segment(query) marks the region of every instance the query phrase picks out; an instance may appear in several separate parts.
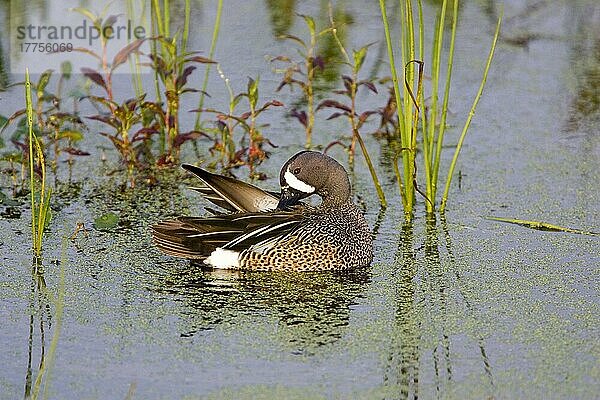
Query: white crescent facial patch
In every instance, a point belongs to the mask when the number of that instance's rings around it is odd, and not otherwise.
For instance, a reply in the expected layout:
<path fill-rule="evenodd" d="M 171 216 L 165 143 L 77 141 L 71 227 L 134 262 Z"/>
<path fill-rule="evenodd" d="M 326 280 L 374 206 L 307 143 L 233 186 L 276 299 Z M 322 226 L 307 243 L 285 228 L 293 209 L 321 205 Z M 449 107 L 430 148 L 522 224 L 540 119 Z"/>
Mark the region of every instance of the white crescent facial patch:
<path fill-rule="evenodd" d="M 299 191 L 306 193 L 313 193 L 316 189 L 312 186 L 307 184 L 299 179 L 292 173 L 288 170 L 284 173 L 284 178 L 287 184 L 291 187 Z"/>

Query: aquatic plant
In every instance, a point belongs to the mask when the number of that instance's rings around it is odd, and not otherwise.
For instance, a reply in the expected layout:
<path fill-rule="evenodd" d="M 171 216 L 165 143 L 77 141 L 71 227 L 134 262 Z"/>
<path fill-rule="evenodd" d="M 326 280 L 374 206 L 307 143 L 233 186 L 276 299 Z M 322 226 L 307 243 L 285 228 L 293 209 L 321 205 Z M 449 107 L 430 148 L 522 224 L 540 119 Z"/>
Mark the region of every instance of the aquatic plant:
<path fill-rule="evenodd" d="M 348 103 L 343 103 L 337 100 L 327 99 L 323 101 L 317 106 L 317 110 L 325 108 L 332 108 L 338 110 L 327 118 L 332 119 L 342 116 L 347 117 L 351 127 L 352 133 L 351 143 L 348 147 L 350 155 L 350 163 L 352 166 L 355 150 L 356 142 L 358 142 L 377 192 L 380 202 L 383 207 L 387 207 L 387 202 L 380 183 L 364 142 L 361 136 L 360 131 L 363 125 L 371 115 L 376 114 L 376 110 L 368 110 L 359 114 L 356 100 L 358 89 L 363 86 L 372 92 L 377 93 L 377 89 L 372 80 L 360 80 L 358 75 L 364 63 L 365 58 L 367 54 L 368 46 L 364 46 L 358 50 L 353 51 L 351 60 L 347 51 L 338 37 L 335 23 L 332 13 L 330 9 L 330 31 L 335 39 L 344 58 L 347 64 L 351 69 L 351 75 L 342 75 L 344 89 L 333 91 L 339 95 L 343 95 L 346 99 Z"/>
<path fill-rule="evenodd" d="M 104 34 L 116 22 L 118 17 L 113 15 L 105 16 L 106 10 L 98 15 L 85 8 L 72 9 L 87 17 L 101 33 L 101 49 L 99 53 L 87 48 L 77 48 L 73 50 L 91 55 L 100 62 L 100 71 L 86 67 L 81 69 L 82 73 L 104 91 L 101 96 L 89 95 L 84 97 L 92 102 L 101 113 L 87 118 L 99 121 L 114 128 L 113 133 L 101 132 L 102 135 L 109 138 L 119 153 L 128 171 L 131 184 L 134 184 L 133 172 L 155 162 L 159 165 L 178 163 L 180 146 L 187 141 L 202 136 L 200 131 L 181 132 L 179 121 L 181 94 L 200 91 L 187 87 L 188 77 L 197 68 L 190 63 L 206 64 L 215 62 L 194 52 L 186 52 L 189 28 L 190 2 L 187 0 L 184 27 L 182 35 L 176 34 L 170 37 L 170 22 L 169 2 L 164 2 L 164 9 L 157 0 L 152 3 L 153 28 L 158 35 L 150 39 L 152 50 L 149 63 L 136 63 L 136 74 L 139 74 L 139 66 L 148 66 L 153 69 L 155 77 L 156 101 L 147 101 L 140 85 L 136 85 L 137 97 L 118 102 L 113 94 L 112 77 L 115 70 L 127 62 L 130 56 L 139 56 L 141 46 L 147 39 L 136 39 L 118 51 L 110 63 L 107 57 L 107 49 L 110 38 Z M 152 135 L 159 135 L 159 155 L 155 157 L 152 153 L 153 142 Z M 143 125 L 136 132 L 131 131 L 138 124 Z M 140 162 L 140 155 L 145 155 L 146 163 Z M 163 104 L 163 95 L 166 100 Z"/>
<path fill-rule="evenodd" d="M 324 62 L 322 58 L 316 55 L 316 50 L 317 38 L 331 31 L 329 27 L 317 33 L 314 18 L 306 15 L 300 15 L 304 20 L 309 32 L 309 38 L 307 42 L 297 36 L 289 34 L 280 35 L 279 39 L 286 39 L 294 42 L 300 46 L 299 52 L 302 58 L 300 62 L 294 60 L 288 56 L 281 55 L 271 59 L 271 63 L 278 62 L 282 62 L 286 64 L 287 68 L 275 70 L 283 73 L 284 77 L 276 90 L 279 91 L 284 87 L 289 85 L 292 89 L 295 85 L 301 89 L 306 103 L 306 110 L 300 110 L 296 108 L 291 109 L 290 115 L 295 118 L 304 126 L 306 138 L 305 147 L 310 148 L 312 144 L 312 134 L 315 118 L 315 102 L 314 87 L 317 70 L 324 70 Z"/>
<path fill-rule="evenodd" d="M 578 234 L 592 236 L 600 236 L 600 233 L 596 232 L 565 227 L 541 221 L 537 221 L 497 217 L 487 216 L 486 219 L 496 221 L 518 225 L 532 229 L 543 231 L 554 232 L 562 232 Z"/>
<path fill-rule="evenodd" d="M 489 70 L 493 57 L 495 51 L 495 47 L 498 39 L 502 19 L 502 15 L 500 15 L 497 24 L 491 48 L 489 52 L 484 71 L 482 80 L 475 98 L 472 105 L 469 113 L 464 125 L 448 171 L 444 191 L 441 202 L 440 208 L 440 212 L 444 213 L 447 202 L 448 195 L 453 174 L 460 151 L 473 116 L 474 116 L 475 110 L 483 91 Z"/>
<path fill-rule="evenodd" d="M 213 59 L 217 41 L 220 29 L 220 24 L 222 12 L 223 4 L 223 0 L 218 0 L 217 11 L 212 35 L 211 44 L 208 55 L 208 59 Z M 200 93 L 198 104 L 198 109 L 202 109 L 204 106 L 204 102 L 206 94 L 207 87 L 211 64 L 207 64 Z M 196 130 L 200 130 L 201 126 L 201 112 L 197 112 L 194 128 Z"/>
<path fill-rule="evenodd" d="M 106 9 L 100 14 L 96 14 L 85 8 L 80 8 L 71 9 L 80 13 L 90 20 L 93 25 L 100 33 L 101 48 L 99 53 L 87 48 L 78 47 L 73 50 L 90 55 L 99 61 L 101 72 L 95 69 L 87 67 L 81 68 L 81 73 L 103 90 L 103 95 L 89 95 L 82 97 L 88 99 L 101 113 L 86 118 L 101 122 L 114 128 L 114 133 L 100 132 L 100 134 L 108 138 L 116 148 L 127 168 L 132 187 L 134 183 L 133 172 L 138 163 L 138 156 L 144 146 L 148 146 L 149 130 L 141 130 L 135 133 L 130 138 L 130 130 L 136 125 L 142 121 L 141 105 L 145 97 L 145 93 L 133 99 L 128 99 L 120 103 L 116 101 L 113 92 L 112 77 L 115 70 L 127 62 L 130 56 L 139 52 L 140 47 L 146 39 L 137 39 L 120 49 L 110 63 L 107 54 L 107 49 L 110 38 L 107 34 L 119 17 L 114 15 L 105 16 Z"/>
<path fill-rule="evenodd" d="M 113 132 L 107 132 L 99 131 L 99 134 L 106 137 L 111 141 L 118 152 L 126 166 L 130 180 L 131 186 L 135 186 L 135 182 L 133 174 L 135 169 L 139 164 L 139 156 L 145 149 L 151 134 L 157 131 L 150 128 L 143 127 L 131 134 L 134 127 L 142 122 L 143 117 L 142 110 L 144 103 L 145 94 L 140 97 L 126 100 L 120 104 L 107 98 L 99 96 L 87 96 L 95 104 L 108 108 L 109 112 L 99 114 L 85 117 L 89 119 L 98 121 L 113 128 Z"/>
<path fill-rule="evenodd" d="M 401 145 L 397 158 L 402 158 L 402 174 L 395 165 L 400 194 L 407 219 L 412 218 L 416 192 L 422 193 L 426 200 L 426 209 L 428 213 L 434 212 L 438 185 L 438 178 L 447 116 L 458 12 L 458 0 L 453 0 L 449 53 L 446 65 L 446 82 L 441 106 L 438 96 L 441 68 L 441 55 L 446 19 L 447 0 L 442 1 L 436 20 L 432 44 L 431 79 L 431 103 L 429 113 L 425 113 L 425 95 L 422 89 L 423 62 L 425 39 L 422 6 L 421 1 L 417 0 L 418 14 L 418 44 L 415 38 L 415 29 L 413 0 L 400 1 L 401 16 L 400 20 L 401 33 L 400 48 L 402 64 L 404 68 L 404 80 L 403 85 L 399 82 L 387 13 L 385 0 L 379 0 L 385 34 L 393 86 L 398 121 L 396 134 L 400 137 Z M 448 193 L 456 161 L 486 80 L 498 37 L 501 17 L 498 22 L 480 87 L 460 137 L 447 175 L 445 188 L 440 207 L 440 213 L 445 210 Z M 423 160 L 426 184 L 425 194 L 420 190 L 417 183 L 417 130 L 420 121 L 423 149 Z M 441 115 L 438 124 L 437 115 Z"/>
<path fill-rule="evenodd" d="M 181 132 L 179 117 L 181 98 L 182 94 L 200 92 L 202 91 L 187 86 L 189 76 L 197 68 L 191 63 L 202 64 L 214 64 L 214 61 L 200 55 L 196 52 L 184 52 L 179 49 L 177 37 L 169 39 L 161 37 L 152 40 L 160 44 L 161 52 L 148 55 L 152 61 L 150 64 L 164 89 L 164 95 L 166 99 L 166 107 L 162 111 L 161 103 L 157 101 L 151 109 L 159 118 L 159 125 L 161 141 L 161 164 L 174 164 L 178 162 L 180 145 L 187 141 L 203 135 L 201 131 L 194 130 L 187 132 Z"/>
<path fill-rule="evenodd" d="M 53 74 L 53 70 L 47 70 L 42 73 L 36 83 L 29 83 L 35 90 L 35 97 L 32 97 L 32 111 L 34 115 L 33 120 L 34 124 L 33 129 L 45 158 L 56 178 L 59 158 L 64 153 L 68 154 L 69 167 L 72 165 L 73 156 L 85 156 L 90 154 L 77 148 L 77 144 L 83 137 L 83 132 L 86 128 L 83 122 L 75 112 L 66 112 L 62 106 L 63 100 L 61 96 L 62 83 L 70 77 L 70 63 L 63 63 L 57 85 L 57 90 L 55 94 L 48 92 L 47 88 Z M 1 134 L 11 125 L 16 122 L 16 127 L 11 136 L 11 141 L 16 151 L 5 153 L 0 157 L 0 161 L 9 162 L 13 177 L 13 183 L 16 187 L 17 183 L 15 174 L 14 164 L 21 164 L 27 167 L 28 137 L 27 108 L 23 108 L 16 111 L 8 118 L 4 117 L 0 118 Z M 53 149 L 53 158 L 50 158 L 46 152 L 49 148 Z M 16 86 L 25 85 L 25 82 L 19 82 L 9 86 Z"/>
<path fill-rule="evenodd" d="M 105 92 L 108 100 L 114 101 L 112 78 L 114 71 L 128 60 L 129 56 L 138 52 L 140 47 L 144 43 L 145 39 L 137 39 L 122 48 L 109 63 L 107 51 L 112 31 L 110 28 L 118 21 L 118 15 L 112 15 L 106 16 L 107 8 L 100 14 L 96 14 L 86 8 L 78 7 L 71 10 L 79 13 L 88 18 L 95 28 L 100 34 L 100 53 L 94 51 L 88 48 L 82 47 L 73 48 L 73 51 L 80 52 L 91 56 L 98 60 L 102 74 L 95 69 L 86 67 L 81 68 L 81 72 L 92 81 L 102 88 Z"/>
<path fill-rule="evenodd" d="M 269 154 L 262 147 L 266 144 L 276 147 L 270 141 L 262 135 L 262 129 L 268 125 L 258 125 L 258 119 L 261 114 L 272 107 L 280 107 L 284 104 L 276 100 L 271 100 L 259 105 L 259 79 L 248 78 L 247 91 L 235 95 L 229 81 L 222 72 L 221 68 L 217 65 L 220 74 L 226 85 L 230 95 L 228 111 L 221 111 L 216 109 L 208 108 L 193 110 L 195 112 L 204 112 L 216 114 L 216 119 L 217 132 L 221 135 L 221 139 L 216 142 L 212 149 L 220 152 L 222 165 L 226 168 L 247 165 L 250 169 L 250 176 L 254 178 L 264 178 L 264 175 L 255 172 L 255 167 L 263 161 Z M 242 98 L 247 98 L 249 109 L 241 114 L 235 111 Z M 235 141 L 235 136 L 239 136 L 242 147 L 238 150 Z M 242 135 L 236 135 L 237 130 L 242 130 Z M 247 136 L 248 146 L 243 144 Z"/>
<path fill-rule="evenodd" d="M 33 120 L 34 116 L 33 105 L 31 93 L 31 85 L 28 68 L 26 69 L 25 78 L 25 87 L 26 109 L 28 129 L 29 180 L 31 204 L 31 218 L 32 240 L 32 247 L 34 255 L 34 259 L 40 259 L 42 250 L 42 243 L 44 232 L 50 219 L 50 205 L 51 189 L 46 187 L 46 170 L 45 159 L 42 147 L 34 132 L 34 124 Z M 38 192 L 36 188 L 35 175 L 36 165 L 39 169 L 41 179 Z"/>

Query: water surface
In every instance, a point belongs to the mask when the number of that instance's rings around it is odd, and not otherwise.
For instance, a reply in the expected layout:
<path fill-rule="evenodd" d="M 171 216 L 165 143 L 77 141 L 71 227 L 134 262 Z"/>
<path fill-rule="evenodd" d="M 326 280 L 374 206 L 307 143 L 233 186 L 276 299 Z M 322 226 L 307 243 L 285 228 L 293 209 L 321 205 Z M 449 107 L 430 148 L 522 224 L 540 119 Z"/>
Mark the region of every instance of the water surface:
<path fill-rule="evenodd" d="M 158 187 L 120 191 L 121 174 L 105 176 L 115 165 L 99 166 L 99 148 L 110 144 L 90 130 L 83 147 L 94 155 L 77 160 L 70 185 L 64 175 L 55 195 L 54 216 L 45 242 L 44 279 L 52 294 L 57 292 L 62 264 L 66 286 L 61 330 L 51 370 L 48 398 L 124 399 L 130 390 L 135 398 L 359 398 L 497 398 L 594 399 L 600 391 L 599 237 L 537 231 L 484 219 L 493 216 L 536 220 L 598 232 L 600 169 L 598 94 L 600 8 L 592 1 L 541 2 L 514 1 L 505 3 L 503 38 L 458 166 L 462 179 L 455 179 L 446 218 L 426 222 L 421 198 L 413 226 L 404 224 L 394 177 L 381 143 L 367 133 L 365 137 L 391 205 L 382 211 L 360 156 L 353 177 L 356 195 L 376 233 L 375 260 L 369 268 L 349 274 L 329 273 L 284 275 L 209 272 L 161 254 L 151 245 L 149 225 L 165 217 L 202 214 L 204 203 L 178 172 L 162 174 Z M 2 205 L 0 246 L 3 262 L 0 277 L 0 399 L 21 398 L 38 373 L 41 356 L 47 356 L 57 323 L 55 302 L 37 294 L 41 281 L 32 278 L 27 206 L 17 207 L 20 217 Z M 293 104 L 298 93 L 274 92 L 280 80 L 264 57 L 291 52 L 289 45 L 273 39 L 281 30 L 304 35 L 300 19 L 277 14 L 273 2 L 243 2 L 224 13 L 216 57 L 238 91 L 245 88 L 247 76 L 261 75 L 261 96 Z M 455 143 L 478 85 L 498 10 L 489 2 L 461 2 L 448 143 Z M 353 22 L 347 28 L 349 48 L 374 42 L 367 67 L 383 77 L 389 67 L 375 56 L 383 38 L 377 4 L 352 3 L 341 6 Z M 301 125 L 278 111 L 265 116 L 265 135 L 280 146 L 260 168 L 271 178 L 259 184 L 276 190 L 278 167 L 304 143 Z M 211 3 L 194 9 L 193 48 L 208 49 L 216 5 Z M 318 114 L 316 144 L 325 145 L 348 131 L 342 120 L 324 121 L 326 116 Z M 119 212 L 122 222 L 115 232 L 97 232 L 91 227 L 94 218 L 107 211 Z M 227 90 L 215 72 L 208 87 L 214 107 L 226 104 Z M 69 243 L 64 258 L 61 254 L 62 239 L 73 232 L 78 221 L 90 231 Z M 326 18 L 326 6 L 297 4 L 296 11 Z M 367 107 L 379 107 L 386 103 L 384 94 L 359 99 Z M 0 112 L 6 115 L 15 111 L 10 95 L 2 94 Z M 123 91 L 132 90 L 126 75 L 115 78 Z M 425 2 L 426 19 L 433 20 L 433 2 Z M 10 177 L 2 175 L 2 191 L 10 191 Z M 331 154 L 344 163 L 345 153 L 336 149 Z M 186 152 L 184 161 L 196 161 L 192 151 Z M 185 114 L 183 124 L 192 124 L 194 116 Z"/>

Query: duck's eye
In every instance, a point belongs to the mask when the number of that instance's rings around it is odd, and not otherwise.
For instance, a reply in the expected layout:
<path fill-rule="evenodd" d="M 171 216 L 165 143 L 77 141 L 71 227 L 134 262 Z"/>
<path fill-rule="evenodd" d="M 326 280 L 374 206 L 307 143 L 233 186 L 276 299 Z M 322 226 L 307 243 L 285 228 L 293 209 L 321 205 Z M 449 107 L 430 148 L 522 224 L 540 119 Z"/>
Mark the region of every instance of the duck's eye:
<path fill-rule="evenodd" d="M 296 175 L 300 173 L 301 169 L 300 168 L 296 168 L 293 170 L 293 174 Z"/>

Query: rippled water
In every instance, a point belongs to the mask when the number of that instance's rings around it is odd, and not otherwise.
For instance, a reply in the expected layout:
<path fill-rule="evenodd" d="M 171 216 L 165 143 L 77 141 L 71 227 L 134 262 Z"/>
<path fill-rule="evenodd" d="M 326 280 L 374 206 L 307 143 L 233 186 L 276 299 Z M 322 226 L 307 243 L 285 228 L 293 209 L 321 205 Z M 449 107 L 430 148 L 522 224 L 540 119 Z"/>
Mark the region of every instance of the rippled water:
<path fill-rule="evenodd" d="M 72 184 L 61 183 L 56 191 L 53 218 L 46 241 L 43 278 L 32 278 L 27 207 L 2 207 L 0 221 L 2 264 L 0 279 L 0 399 L 20 398 L 34 385 L 42 357 L 48 360 L 58 320 L 55 300 L 64 270 L 64 314 L 49 376 L 48 398 L 124 399 L 132 392 L 132 398 L 425 398 L 495 398 L 594 399 L 600 391 L 599 237 L 537 231 L 484 219 L 491 216 L 537 220 L 597 232 L 600 198 L 600 121 L 598 107 L 600 8 L 592 1 L 540 2 L 515 1 L 506 3 L 503 39 L 459 163 L 462 179 L 455 181 L 446 218 L 428 222 L 420 210 L 413 225 L 404 225 L 393 172 L 377 139 L 365 135 L 391 206 L 381 211 L 369 175 L 359 156 L 353 178 L 356 195 L 376 233 L 375 260 L 369 268 L 351 273 L 296 274 L 209 272 L 161 254 L 151 245 L 148 227 L 157 220 L 183 214 L 202 214 L 204 203 L 179 172 L 161 174 L 158 187 L 119 190 L 120 174 L 105 176 L 112 166 L 100 166 L 98 155 L 76 161 Z M 261 75 L 261 96 L 278 98 L 291 105 L 298 93 L 273 93 L 281 77 L 273 74 L 263 57 L 289 52 L 289 46 L 273 39 L 272 32 L 283 28 L 302 35 L 301 22 L 278 17 L 271 2 L 226 6 L 216 57 L 238 90 L 244 89 L 247 76 Z M 449 143 L 455 141 L 479 81 L 495 18 L 490 2 L 461 2 Z M 260 168 L 272 178 L 260 184 L 275 190 L 278 167 L 304 142 L 299 123 L 275 111 L 264 119 L 272 125 L 264 133 L 280 146 Z M 377 4 L 348 3 L 345 12 L 353 18 L 347 35 L 354 48 L 375 41 L 368 67 L 384 75 L 388 67 L 374 60 L 382 38 Z M 194 48 L 207 49 L 216 6 L 211 3 L 195 9 Z M 347 129 L 341 120 L 325 122 L 318 115 L 316 142 L 325 145 Z M 91 227 L 94 218 L 107 211 L 119 212 L 122 220 L 116 232 L 98 232 Z M 226 100 L 226 91 L 216 73 L 208 89 L 216 103 Z M 325 16 L 320 4 L 295 4 L 299 13 Z M 62 256 L 63 237 L 71 235 L 79 221 L 89 230 L 69 242 Z M 109 144 L 89 133 L 86 145 L 92 154 Z M 15 111 L 6 94 L 1 94 L 0 114 Z M 384 96 L 364 99 L 368 106 L 382 106 Z M 3 192 L 10 187 L 9 176 L 1 175 Z M 45 298 L 37 288 L 46 284 L 52 294 Z M 425 2 L 426 17 L 431 18 L 431 2 Z M 115 78 L 126 89 L 128 76 Z M 345 154 L 336 150 L 332 154 L 344 162 Z"/>

